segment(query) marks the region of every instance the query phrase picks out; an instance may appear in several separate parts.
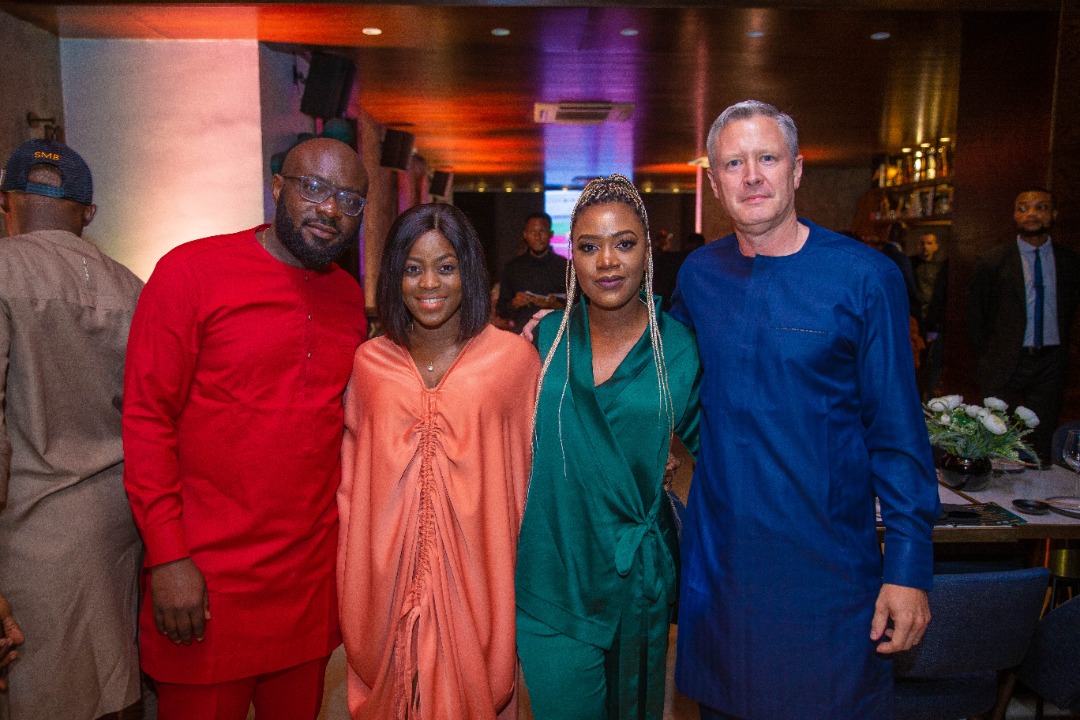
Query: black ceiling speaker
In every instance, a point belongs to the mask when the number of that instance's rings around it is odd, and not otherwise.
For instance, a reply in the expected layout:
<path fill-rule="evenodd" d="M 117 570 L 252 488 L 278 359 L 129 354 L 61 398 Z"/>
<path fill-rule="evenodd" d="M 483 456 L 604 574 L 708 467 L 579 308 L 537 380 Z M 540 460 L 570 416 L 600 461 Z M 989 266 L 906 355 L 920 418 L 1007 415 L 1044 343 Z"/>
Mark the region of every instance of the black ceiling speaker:
<path fill-rule="evenodd" d="M 382 144 L 380 162 L 381 166 L 403 171 L 407 171 L 413 151 L 414 136 L 410 133 L 389 128 L 385 132 Z"/>
<path fill-rule="evenodd" d="M 443 171 L 435 171 L 432 176 L 429 188 L 430 194 L 435 197 L 445 198 L 450 192 L 452 180 L 452 173 Z"/>
<path fill-rule="evenodd" d="M 355 74 L 355 65 L 353 61 L 343 57 L 322 52 L 316 50 L 312 55 L 300 108 L 303 113 L 313 117 L 325 119 L 343 116 L 350 95 Z"/>

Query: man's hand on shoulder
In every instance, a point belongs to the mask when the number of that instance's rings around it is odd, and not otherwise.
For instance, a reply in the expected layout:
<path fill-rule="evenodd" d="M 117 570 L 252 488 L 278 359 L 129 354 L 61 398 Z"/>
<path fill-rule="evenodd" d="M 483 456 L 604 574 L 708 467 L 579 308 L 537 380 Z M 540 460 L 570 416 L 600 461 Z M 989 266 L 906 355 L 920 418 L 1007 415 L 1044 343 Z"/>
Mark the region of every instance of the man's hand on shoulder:
<path fill-rule="evenodd" d="M 159 632 L 166 635 L 176 644 L 190 644 L 192 640 L 202 641 L 205 636 L 205 621 L 210 620 L 208 595 L 204 577 L 191 558 L 187 558 L 151 567 L 151 590 L 155 623 Z"/>
<path fill-rule="evenodd" d="M 877 653 L 888 654 L 908 650 L 919 643 L 931 618 L 926 590 L 890 584 L 884 584 L 879 593 L 875 606 L 870 635 L 872 641 L 887 639 L 877 647 Z M 892 620 L 892 627 L 888 627 L 888 620 Z"/>
<path fill-rule="evenodd" d="M 552 312 L 552 310 L 539 310 L 529 319 L 523 327 L 521 334 L 522 337 L 531 343 L 535 343 L 535 331 L 541 319 Z"/>

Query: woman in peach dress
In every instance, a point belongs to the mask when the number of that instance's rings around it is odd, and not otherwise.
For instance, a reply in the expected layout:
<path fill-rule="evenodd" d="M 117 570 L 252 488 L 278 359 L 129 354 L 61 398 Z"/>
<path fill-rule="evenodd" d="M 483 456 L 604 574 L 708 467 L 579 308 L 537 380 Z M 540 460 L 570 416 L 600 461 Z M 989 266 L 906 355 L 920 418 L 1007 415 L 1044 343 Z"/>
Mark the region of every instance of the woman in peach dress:
<path fill-rule="evenodd" d="M 490 300 L 482 250 L 474 229 L 460 210 L 441 203 L 412 208 L 395 221 L 384 250 L 377 293 L 383 335 L 358 348 L 346 400 L 342 482 L 338 495 L 341 523 L 338 564 L 341 621 L 348 663 L 348 700 L 352 718 L 487 719 L 517 718 L 517 663 L 515 644 L 514 564 L 530 466 L 532 417 L 539 366 L 537 351 L 522 338 L 488 324 Z"/>

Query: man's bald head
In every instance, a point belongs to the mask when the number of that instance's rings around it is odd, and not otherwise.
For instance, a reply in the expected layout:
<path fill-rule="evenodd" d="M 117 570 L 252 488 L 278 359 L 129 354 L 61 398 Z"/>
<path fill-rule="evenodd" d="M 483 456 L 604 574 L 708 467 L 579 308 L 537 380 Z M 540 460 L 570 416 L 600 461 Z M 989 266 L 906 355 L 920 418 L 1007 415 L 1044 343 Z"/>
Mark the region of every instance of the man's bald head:
<path fill-rule="evenodd" d="M 350 244 L 356 240 L 362 216 L 347 214 L 339 204 L 338 194 L 343 191 L 366 197 L 368 186 L 367 174 L 356 151 L 343 142 L 328 138 L 314 138 L 299 144 L 286 155 L 281 172 L 272 178 L 272 192 L 276 207 L 274 224 L 264 243 L 270 253 L 285 263 L 316 270 L 323 270 L 340 257 Z M 329 195 L 315 194 L 313 200 L 309 187 L 317 188 L 320 183 Z"/>
<path fill-rule="evenodd" d="M 314 167 L 324 166 L 332 163 L 347 177 L 351 178 L 351 185 L 343 185 L 344 188 L 356 190 L 362 195 L 366 195 L 368 183 L 367 173 L 356 151 L 347 144 L 335 139 L 327 138 L 313 138 L 298 144 L 288 152 L 283 163 L 281 174 L 286 175 L 309 175 Z M 332 178 L 324 178 L 332 182 Z"/>

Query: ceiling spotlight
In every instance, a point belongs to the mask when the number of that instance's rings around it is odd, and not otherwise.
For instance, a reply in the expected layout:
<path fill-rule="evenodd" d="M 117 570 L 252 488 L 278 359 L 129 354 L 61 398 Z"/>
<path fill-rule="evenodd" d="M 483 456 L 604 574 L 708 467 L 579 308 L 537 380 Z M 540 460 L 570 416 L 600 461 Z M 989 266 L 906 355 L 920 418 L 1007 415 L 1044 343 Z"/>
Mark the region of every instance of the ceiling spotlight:
<path fill-rule="evenodd" d="M 751 30 L 746 33 L 747 37 L 752 38 L 757 38 L 765 36 L 765 32 L 761 30 Z"/>
<path fill-rule="evenodd" d="M 630 37 L 637 36 L 640 32 L 634 28 L 625 28 L 620 31 L 621 36 Z"/>
<path fill-rule="evenodd" d="M 498 37 L 503 37 L 507 36 L 511 34 L 509 29 L 503 28 L 495 28 L 491 30 L 491 35 Z"/>
<path fill-rule="evenodd" d="M 911 152 L 911 148 L 909 147 L 905 147 L 901 148 L 901 150 L 902 153 L 909 153 Z"/>
<path fill-rule="evenodd" d="M 379 28 L 373 27 L 364 27 L 361 32 L 365 35 L 372 36 L 376 36 L 381 35 L 383 31 Z"/>
<path fill-rule="evenodd" d="M 871 40 L 885 40 L 891 38 L 891 33 L 882 31 L 884 32 L 876 32 L 870 35 Z"/>
<path fill-rule="evenodd" d="M 946 143 L 950 141 L 952 139 L 949 137 L 941 137 L 940 140 L 940 142 Z"/>

